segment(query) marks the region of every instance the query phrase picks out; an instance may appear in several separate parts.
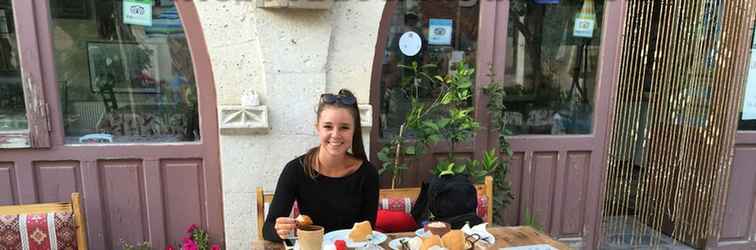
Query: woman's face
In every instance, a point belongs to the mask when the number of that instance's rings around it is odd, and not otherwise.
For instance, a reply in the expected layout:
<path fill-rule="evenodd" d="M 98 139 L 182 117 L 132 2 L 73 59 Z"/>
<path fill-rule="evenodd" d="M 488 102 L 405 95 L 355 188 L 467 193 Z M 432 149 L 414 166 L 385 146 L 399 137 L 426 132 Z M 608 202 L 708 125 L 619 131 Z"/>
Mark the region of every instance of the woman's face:
<path fill-rule="evenodd" d="M 316 128 L 320 140 L 321 150 L 324 150 L 328 154 L 336 156 L 343 156 L 351 147 L 354 134 L 354 119 L 349 111 L 345 108 L 327 107 L 321 111 Z"/>

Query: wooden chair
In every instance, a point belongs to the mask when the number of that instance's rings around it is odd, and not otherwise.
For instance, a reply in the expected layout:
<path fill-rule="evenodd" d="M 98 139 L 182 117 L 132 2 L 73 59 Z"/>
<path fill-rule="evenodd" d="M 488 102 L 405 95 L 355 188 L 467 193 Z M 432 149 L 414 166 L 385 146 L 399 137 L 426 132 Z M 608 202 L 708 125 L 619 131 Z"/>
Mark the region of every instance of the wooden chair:
<path fill-rule="evenodd" d="M 264 192 L 262 187 L 256 187 L 256 201 L 258 237 L 259 241 L 263 239 L 262 235 L 262 231 L 265 219 L 265 204 L 269 204 L 272 200 L 273 196 L 273 192 Z M 486 223 L 492 223 L 493 213 L 493 178 L 490 176 L 486 176 L 482 185 L 475 185 L 479 196 L 485 196 L 487 204 L 486 209 Z M 379 189 L 379 199 L 388 198 L 401 198 L 410 197 L 413 199 L 419 195 L 420 190 L 419 186 L 414 188 Z"/>
<path fill-rule="evenodd" d="M 0 224 L 4 224 L 0 228 L 13 230 L 17 228 L 20 230 L 14 232 L 21 234 L 26 233 L 25 237 L 19 235 L 18 247 L 27 250 L 30 246 L 22 246 L 22 237 L 27 239 L 26 244 L 38 244 L 35 238 L 42 239 L 46 239 L 37 235 L 42 231 L 47 230 L 46 237 L 48 245 L 39 246 L 45 248 L 54 248 L 50 246 L 66 247 L 60 245 L 67 244 L 73 244 L 73 238 L 68 241 L 59 241 L 60 238 L 75 232 L 75 243 L 78 250 L 84 250 L 88 249 L 86 229 L 86 222 L 81 205 L 81 197 L 79 193 L 71 193 L 71 203 L 49 203 L 22 205 L 0 206 Z M 72 225 L 74 232 L 63 233 L 58 231 L 59 227 L 65 227 L 59 230 L 66 230 L 65 225 Z M 18 232 L 23 228 L 30 230 L 41 229 L 41 231 L 23 232 Z M 54 230 L 56 238 L 55 241 L 51 241 L 53 234 L 49 231 L 50 227 Z M 53 225 L 48 225 L 50 220 L 53 220 Z M 11 232 L 0 232 L 0 235 L 9 233 Z M 41 215 L 46 217 L 33 217 L 36 215 Z"/>

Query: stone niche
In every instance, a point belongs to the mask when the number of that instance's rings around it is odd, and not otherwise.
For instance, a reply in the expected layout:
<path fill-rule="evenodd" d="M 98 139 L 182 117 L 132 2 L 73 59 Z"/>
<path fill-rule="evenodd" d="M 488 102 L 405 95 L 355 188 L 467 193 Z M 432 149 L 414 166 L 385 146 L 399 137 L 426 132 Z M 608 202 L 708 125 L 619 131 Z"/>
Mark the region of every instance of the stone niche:
<path fill-rule="evenodd" d="M 292 9 L 305 9 L 322 10 L 326 10 L 330 8 L 334 0 L 256 0 L 257 8 L 283 9 L 287 8 Z"/>

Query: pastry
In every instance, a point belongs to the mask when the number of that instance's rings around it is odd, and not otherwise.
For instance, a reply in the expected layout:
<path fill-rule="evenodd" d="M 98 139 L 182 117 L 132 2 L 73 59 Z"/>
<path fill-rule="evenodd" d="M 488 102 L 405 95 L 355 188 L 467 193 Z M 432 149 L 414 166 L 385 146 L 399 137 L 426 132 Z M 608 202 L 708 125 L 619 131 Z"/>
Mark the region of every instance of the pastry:
<path fill-rule="evenodd" d="M 309 216 L 300 214 L 295 219 L 296 222 L 298 226 L 308 225 L 312 225 L 313 223 L 313 222 Z"/>
<path fill-rule="evenodd" d="M 435 246 L 441 247 L 442 246 L 442 242 L 441 238 L 437 235 L 431 235 L 425 238 L 424 238 L 420 248 L 420 250 L 427 250 Z"/>
<path fill-rule="evenodd" d="M 465 237 L 464 233 L 460 230 L 452 230 L 447 233 L 443 235 L 441 239 L 445 247 L 450 250 L 464 250 L 465 248 Z"/>
<path fill-rule="evenodd" d="M 368 240 L 369 236 L 373 235 L 372 234 L 372 229 L 371 225 L 369 221 L 365 221 L 361 222 L 355 223 L 352 229 L 349 234 L 349 239 L 355 242 L 364 241 Z"/>

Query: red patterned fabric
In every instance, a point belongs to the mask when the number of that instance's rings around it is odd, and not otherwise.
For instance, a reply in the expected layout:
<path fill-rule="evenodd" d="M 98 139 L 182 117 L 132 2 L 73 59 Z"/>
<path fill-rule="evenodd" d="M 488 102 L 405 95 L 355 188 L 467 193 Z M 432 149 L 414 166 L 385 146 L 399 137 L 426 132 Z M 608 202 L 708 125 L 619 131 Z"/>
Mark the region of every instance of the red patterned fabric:
<path fill-rule="evenodd" d="M 479 217 L 485 222 L 487 219 L 488 197 L 484 195 L 480 195 L 482 196 L 478 196 L 478 205 L 476 209 L 476 212 Z"/>
<path fill-rule="evenodd" d="M 76 235 L 76 229 L 73 216 L 71 212 L 60 212 L 58 213 L 37 214 L 0 216 L 0 250 L 15 250 L 19 249 L 40 250 L 48 250 L 52 249 L 61 250 L 74 250 L 77 248 Z"/>
<path fill-rule="evenodd" d="M 77 249 L 76 234 L 76 226 L 75 226 L 73 214 L 69 212 L 68 213 L 60 212 L 54 214 L 55 227 L 57 243 L 58 250 L 73 250 Z"/>
<path fill-rule="evenodd" d="M 402 198 L 384 198 L 379 201 L 379 209 L 391 211 L 401 211 L 406 213 L 410 213 L 413 204 L 413 200 L 407 196 Z"/>
<path fill-rule="evenodd" d="M 50 244 L 50 235 L 48 227 L 47 218 L 47 214 L 31 214 L 26 216 L 26 231 L 28 238 L 29 250 L 47 250 L 51 249 Z"/>
<path fill-rule="evenodd" d="M 5 250 L 11 250 L 22 249 L 22 245 L 19 230 L 19 220 L 18 216 L 12 215 L 7 216 L 0 216 L 0 249 Z"/>

